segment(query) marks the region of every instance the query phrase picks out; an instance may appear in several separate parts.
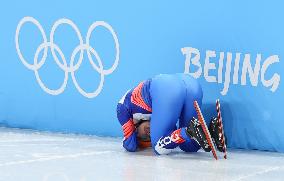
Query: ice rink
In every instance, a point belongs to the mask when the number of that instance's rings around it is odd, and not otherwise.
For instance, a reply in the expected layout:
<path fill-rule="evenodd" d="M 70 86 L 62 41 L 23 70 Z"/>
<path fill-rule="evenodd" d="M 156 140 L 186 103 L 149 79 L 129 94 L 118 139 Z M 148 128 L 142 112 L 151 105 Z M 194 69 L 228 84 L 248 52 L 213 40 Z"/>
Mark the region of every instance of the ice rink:
<path fill-rule="evenodd" d="M 202 152 L 188 154 L 177 151 L 169 155 L 163 156 L 156 156 L 149 150 L 133 153 L 126 152 L 121 146 L 121 138 L 105 138 L 92 136 L 57 134 L 24 130 L 0 128 L 0 145 L 1 149 L 0 160 L 0 181 L 83 181 L 106 180 L 124 180 L 128 181 L 139 180 L 196 180 L 200 181 L 205 180 L 217 180 L 236 181 L 247 180 L 251 181 L 256 180 L 283 180 L 284 176 L 284 154 L 255 151 L 229 150 L 228 156 L 227 160 L 222 159 L 215 161 L 210 154 Z"/>

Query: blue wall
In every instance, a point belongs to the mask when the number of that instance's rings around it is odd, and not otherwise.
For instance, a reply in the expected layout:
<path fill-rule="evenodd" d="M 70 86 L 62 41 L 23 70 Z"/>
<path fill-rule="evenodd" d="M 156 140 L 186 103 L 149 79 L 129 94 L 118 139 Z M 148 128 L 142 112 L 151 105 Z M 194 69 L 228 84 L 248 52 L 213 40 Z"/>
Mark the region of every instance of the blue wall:
<path fill-rule="evenodd" d="M 160 73 L 186 72 L 196 77 L 204 88 L 204 113 L 206 118 L 215 114 L 214 101 L 220 97 L 229 147 L 269 150 L 284 152 L 283 109 L 284 95 L 282 81 L 284 48 L 283 1 L 249 1 L 241 0 L 233 2 L 223 1 L 177 1 L 173 2 L 157 1 L 94 1 L 88 0 L 76 1 L 36 1 L 32 0 L 20 1 L 2 1 L 0 15 L 2 25 L 0 31 L 0 123 L 5 126 L 55 131 L 114 136 L 121 136 L 121 129 L 116 119 L 116 104 L 126 90 L 134 86 L 140 81 Z M 87 49 L 97 55 L 97 60 L 93 54 L 94 65 L 90 63 L 87 52 L 82 49 Z M 87 43 L 87 33 L 93 23 L 98 26 L 91 32 L 89 47 Z M 72 68 L 70 61 L 73 53 L 74 64 L 81 66 Z M 41 35 L 41 31 L 35 24 L 39 25 L 46 35 L 46 39 Z M 78 33 L 67 23 L 74 24 L 78 29 Z M 97 89 L 94 94 L 85 94 L 82 92 L 93 92 Z M 81 33 L 81 45 L 77 35 Z M 77 81 L 71 78 L 73 71 Z M 66 65 L 63 64 L 62 55 L 66 60 Z M 51 48 L 55 49 L 55 55 L 51 53 Z M 35 66 L 30 66 L 22 62 L 24 61 Z M 76 87 L 76 81 L 82 90 Z M 36 64 L 34 58 L 37 53 Z M 38 83 L 40 78 L 43 84 Z M 60 88 L 58 91 L 51 91 Z"/>

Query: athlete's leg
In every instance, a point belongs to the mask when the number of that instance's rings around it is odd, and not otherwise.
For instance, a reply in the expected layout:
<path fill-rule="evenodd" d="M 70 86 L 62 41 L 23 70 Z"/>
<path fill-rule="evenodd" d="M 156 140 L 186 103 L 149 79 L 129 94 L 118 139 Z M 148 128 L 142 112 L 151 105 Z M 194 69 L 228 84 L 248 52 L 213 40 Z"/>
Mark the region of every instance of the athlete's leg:
<path fill-rule="evenodd" d="M 186 90 L 184 88 L 184 84 L 177 76 L 171 75 L 158 75 L 152 79 L 150 91 L 151 96 L 152 100 L 152 114 L 150 124 L 150 130 L 152 146 L 156 153 L 161 154 L 166 154 L 170 152 L 174 148 L 178 146 L 178 141 L 174 142 L 170 137 L 175 137 L 176 124 L 180 115 L 183 105 L 186 94 Z"/>
<path fill-rule="evenodd" d="M 188 126 L 191 119 L 193 117 L 197 118 L 197 114 L 195 110 L 193 102 L 196 100 L 200 106 L 202 105 L 202 101 L 203 95 L 202 89 L 198 81 L 189 75 L 185 74 L 179 74 L 179 75 L 184 82 L 184 84 L 186 88 L 186 96 L 183 108 L 181 114 L 179 122 L 179 128 L 186 127 Z M 194 140 L 192 138 L 191 141 L 182 143 L 178 146 L 184 151 L 189 152 L 195 152 L 199 150 L 200 148 L 199 144 Z"/>

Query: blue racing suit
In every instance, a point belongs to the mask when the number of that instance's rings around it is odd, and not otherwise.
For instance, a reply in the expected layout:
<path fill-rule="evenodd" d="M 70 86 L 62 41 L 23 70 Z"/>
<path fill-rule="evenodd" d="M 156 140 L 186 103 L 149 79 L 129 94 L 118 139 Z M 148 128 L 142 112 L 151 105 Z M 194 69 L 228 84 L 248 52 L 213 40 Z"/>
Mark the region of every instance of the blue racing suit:
<path fill-rule="evenodd" d="M 142 82 L 137 86 L 126 93 L 119 102 L 117 106 L 117 116 L 123 130 L 124 135 L 123 146 L 127 151 L 136 151 L 138 147 L 137 138 L 137 132 L 134 125 L 135 117 L 141 117 L 146 116 L 150 117 L 150 134 L 152 147 L 157 154 L 166 154 L 178 146 L 184 151 L 189 152 L 197 152 L 200 148 L 197 142 L 187 136 L 185 128 L 189 125 L 190 118 L 197 116 L 193 103 L 196 100 L 201 107 L 203 94 L 200 84 L 194 78 L 187 74 L 161 74 Z"/>

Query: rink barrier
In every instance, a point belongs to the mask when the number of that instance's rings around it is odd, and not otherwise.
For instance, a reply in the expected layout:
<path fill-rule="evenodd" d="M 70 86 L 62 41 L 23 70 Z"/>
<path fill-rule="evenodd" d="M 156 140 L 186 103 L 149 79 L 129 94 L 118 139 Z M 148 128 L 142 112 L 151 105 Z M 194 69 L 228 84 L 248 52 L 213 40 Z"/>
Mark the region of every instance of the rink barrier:
<path fill-rule="evenodd" d="M 216 115 L 215 99 L 219 98 L 222 106 L 222 117 L 227 140 L 228 148 L 255 149 L 284 152 L 283 111 L 284 94 L 282 81 L 284 64 L 283 32 L 284 26 L 282 22 L 284 2 L 250 2 L 243 0 L 235 2 L 220 1 L 204 2 L 184 0 L 177 2 L 146 1 L 133 3 L 132 1 L 120 2 L 94 1 L 78 4 L 62 1 L 54 3 L 39 3 L 35 0 L 17 1 L 12 0 L 3 2 L 2 20 L 5 24 L 0 31 L 1 46 L 0 87 L 0 125 L 9 127 L 24 128 L 56 132 L 87 134 L 106 136 L 124 136 L 116 115 L 116 105 L 126 91 L 137 85 L 142 81 L 162 73 L 184 73 L 192 75 L 201 84 L 204 95 L 201 108 L 205 121 Z"/>

